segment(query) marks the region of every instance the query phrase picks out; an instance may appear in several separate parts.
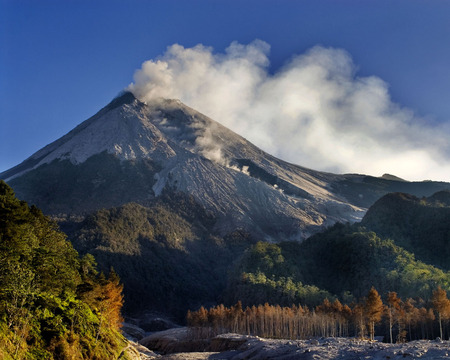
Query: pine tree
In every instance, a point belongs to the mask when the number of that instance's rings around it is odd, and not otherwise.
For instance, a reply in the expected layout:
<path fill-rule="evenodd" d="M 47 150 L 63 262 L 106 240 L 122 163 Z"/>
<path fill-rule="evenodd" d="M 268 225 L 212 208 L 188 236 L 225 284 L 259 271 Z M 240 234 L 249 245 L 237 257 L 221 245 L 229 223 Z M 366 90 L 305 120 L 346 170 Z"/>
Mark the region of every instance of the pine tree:
<path fill-rule="evenodd" d="M 381 298 L 377 291 L 372 287 L 368 294 L 367 299 L 365 303 L 365 309 L 367 318 L 369 322 L 369 331 L 370 339 L 374 341 L 375 325 L 381 320 L 384 308 Z"/>
<path fill-rule="evenodd" d="M 387 302 L 388 304 L 387 309 L 387 313 L 389 320 L 389 329 L 390 343 L 393 343 L 393 337 L 392 330 L 397 317 L 400 311 L 401 305 L 401 299 L 399 298 L 398 297 L 396 292 L 389 292 L 388 295 Z"/>
<path fill-rule="evenodd" d="M 440 335 L 441 339 L 443 338 L 442 321 L 446 319 L 450 316 L 450 302 L 447 296 L 447 292 L 440 287 L 439 287 L 433 292 L 432 297 L 432 303 L 434 309 L 438 315 L 439 326 L 440 330 Z"/>
<path fill-rule="evenodd" d="M 412 298 L 408 298 L 404 303 L 404 316 L 406 324 L 408 328 L 409 341 L 412 341 L 412 325 L 415 325 L 418 319 L 418 309 L 414 306 L 415 302 Z"/>

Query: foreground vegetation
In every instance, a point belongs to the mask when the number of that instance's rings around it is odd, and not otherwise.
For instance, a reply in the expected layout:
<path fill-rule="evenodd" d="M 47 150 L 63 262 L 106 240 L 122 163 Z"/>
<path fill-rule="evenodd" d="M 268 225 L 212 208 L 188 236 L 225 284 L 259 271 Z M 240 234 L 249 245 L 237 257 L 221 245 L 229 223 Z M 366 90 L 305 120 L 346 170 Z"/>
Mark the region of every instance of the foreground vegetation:
<path fill-rule="evenodd" d="M 0 181 L 0 359 L 118 359 L 126 343 L 120 332 L 121 317 L 120 312 L 123 303 L 122 288 L 116 275 L 112 271 L 108 278 L 97 273 L 95 260 L 91 254 L 81 258 L 54 223 L 44 216 L 40 210 L 17 199 L 12 190 L 5 182 Z"/>
<path fill-rule="evenodd" d="M 423 339 L 433 339 L 437 336 L 448 339 L 450 334 L 450 302 L 445 291 L 438 287 L 428 301 L 415 302 L 411 297 L 404 301 L 398 297 L 396 292 L 389 292 L 384 304 L 376 289 L 372 288 L 365 297 L 350 305 L 344 305 L 337 299 L 331 303 L 327 298 L 322 304 L 310 309 L 306 306 L 294 305 L 287 307 L 265 304 L 243 308 L 241 302 L 231 307 L 219 305 L 208 310 L 203 307 L 196 311 L 188 311 L 187 320 L 192 336 L 202 338 L 209 338 L 218 334 L 231 332 L 268 338 L 303 339 L 314 337 L 344 337 L 353 336 L 374 339 L 376 328 L 378 334 L 383 333 L 388 342 L 402 342 Z"/>

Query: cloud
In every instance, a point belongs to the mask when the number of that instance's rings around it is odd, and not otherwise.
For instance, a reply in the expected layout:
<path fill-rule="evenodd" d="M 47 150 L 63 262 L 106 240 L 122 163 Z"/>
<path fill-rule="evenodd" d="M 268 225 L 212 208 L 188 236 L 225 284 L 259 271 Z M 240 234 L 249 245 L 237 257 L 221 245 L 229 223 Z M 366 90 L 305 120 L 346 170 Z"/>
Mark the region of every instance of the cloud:
<path fill-rule="evenodd" d="M 342 173 L 363 173 L 378 176 L 389 173 L 411 180 L 433 179 L 450 181 L 450 146 L 447 140 L 450 132 L 448 124 L 429 124 L 410 110 L 394 103 L 390 97 L 388 84 L 376 76 L 360 77 L 350 55 L 344 50 L 317 46 L 300 55 L 294 57 L 283 67 L 273 74 L 268 71 L 270 46 L 262 41 L 256 40 L 245 46 L 234 41 L 223 53 L 214 53 L 212 48 L 201 45 L 189 48 L 174 44 L 158 59 L 144 62 L 141 68 L 135 72 L 134 81 L 128 88 L 139 98 L 147 102 L 159 97 L 179 99 L 183 102 L 235 131 L 266 151 L 285 160 L 314 169 Z"/>

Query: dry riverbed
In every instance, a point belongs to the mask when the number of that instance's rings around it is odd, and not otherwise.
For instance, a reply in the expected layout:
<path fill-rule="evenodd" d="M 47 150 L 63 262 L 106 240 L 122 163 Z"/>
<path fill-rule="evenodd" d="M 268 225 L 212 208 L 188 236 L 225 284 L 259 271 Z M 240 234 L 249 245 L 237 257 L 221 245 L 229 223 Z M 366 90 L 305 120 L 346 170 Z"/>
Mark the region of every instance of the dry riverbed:
<path fill-rule="evenodd" d="M 195 351 L 196 342 L 189 343 L 186 328 L 177 328 L 154 334 L 139 341 L 141 349 L 147 349 L 142 345 L 157 344 L 158 349 L 150 349 L 156 352 L 149 351 L 141 352 L 141 360 L 148 360 L 152 359 L 165 360 L 269 360 L 273 359 L 284 360 L 304 359 L 311 360 L 346 359 L 350 360 L 371 359 L 381 360 L 414 359 L 450 359 L 450 341 L 435 340 L 431 341 L 415 341 L 403 344 L 389 344 L 350 338 L 327 338 L 304 340 L 285 340 L 265 339 L 257 337 L 234 334 L 228 334 L 220 335 L 211 341 L 209 347 L 203 347 L 204 352 Z M 177 344 L 181 352 L 158 354 L 158 350 L 165 349 L 177 350 Z M 189 351 L 182 350 L 187 346 Z"/>

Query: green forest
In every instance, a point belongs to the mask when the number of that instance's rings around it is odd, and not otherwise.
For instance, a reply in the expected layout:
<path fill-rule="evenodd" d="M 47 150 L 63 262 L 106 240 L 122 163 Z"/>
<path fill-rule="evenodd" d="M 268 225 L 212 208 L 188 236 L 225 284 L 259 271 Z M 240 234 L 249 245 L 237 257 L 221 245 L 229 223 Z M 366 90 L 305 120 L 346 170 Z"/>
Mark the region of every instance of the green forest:
<path fill-rule="evenodd" d="M 446 271 L 450 270 L 450 191 L 440 191 L 427 198 L 419 198 L 408 194 L 398 193 L 387 194 L 370 207 L 361 224 L 372 231 L 376 232 L 381 237 L 394 239 L 396 244 L 408 251 L 414 253 L 417 259 L 439 267 Z"/>
<path fill-rule="evenodd" d="M 227 293 L 227 303 L 234 303 L 241 300 L 245 306 L 267 302 L 287 306 L 293 303 L 300 303 L 312 307 L 327 298 L 331 300 L 336 299 L 349 303 L 367 293 L 373 285 L 382 295 L 395 290 L 402 298 L 430 298 L 433 290 L 438 286 L 448 290 L 450 286 L 450 273 L 417 260 L 413 254 L 396 245 L 392 240 L 383 240 L 373 233 L 357 225 L 337 224 L 325 231 L 309 238 L 303 242 L 285 242 L 276 244 L 260 242 L 246 251 L 235 267 L 230 278 Z"/>
<path fill-rule="evenodd" d="M 202 305 L 213 304 L 223 301 L 223 292 L 226 287 L 230 265 L 236 261 L 246 249 L 257 242 L 246 233 L 238 230 L 221 237 L 213 231 L 215 219 L 211 216 L 190 197 L 183 193 L 165 193 L 155 202 L 146 205 L 130 203 L 120 207 L 98 211 L 79 222 L 69 220 L 61 223 L 62 229 L 68 233 L 71 241 L 80 254 L 92 254 L 97 259 L 100 269 L 106 272 L 112 265 L 124 284 L 125 305 L 124 312 L 138 318 L 144 311 L 156 311 L 171 317 L 177 322 L 184 322 L 186 311 L 190 308 L 197 308 Z"/>
<path fill-rule="evenodd" d="M 91 255 L 80 256 L 54 222 L 45 217 L 39 209 L 17 199 L 12 189 L 4 182 L 0 180 L 0 359 L 118 359 L 127 343 L 120 332 L 121 320 L 121 309 L 123 302 L 122 287 L 116 274 L 112 272 L 107 276 L 97 272 L 95 258 Z"/>

